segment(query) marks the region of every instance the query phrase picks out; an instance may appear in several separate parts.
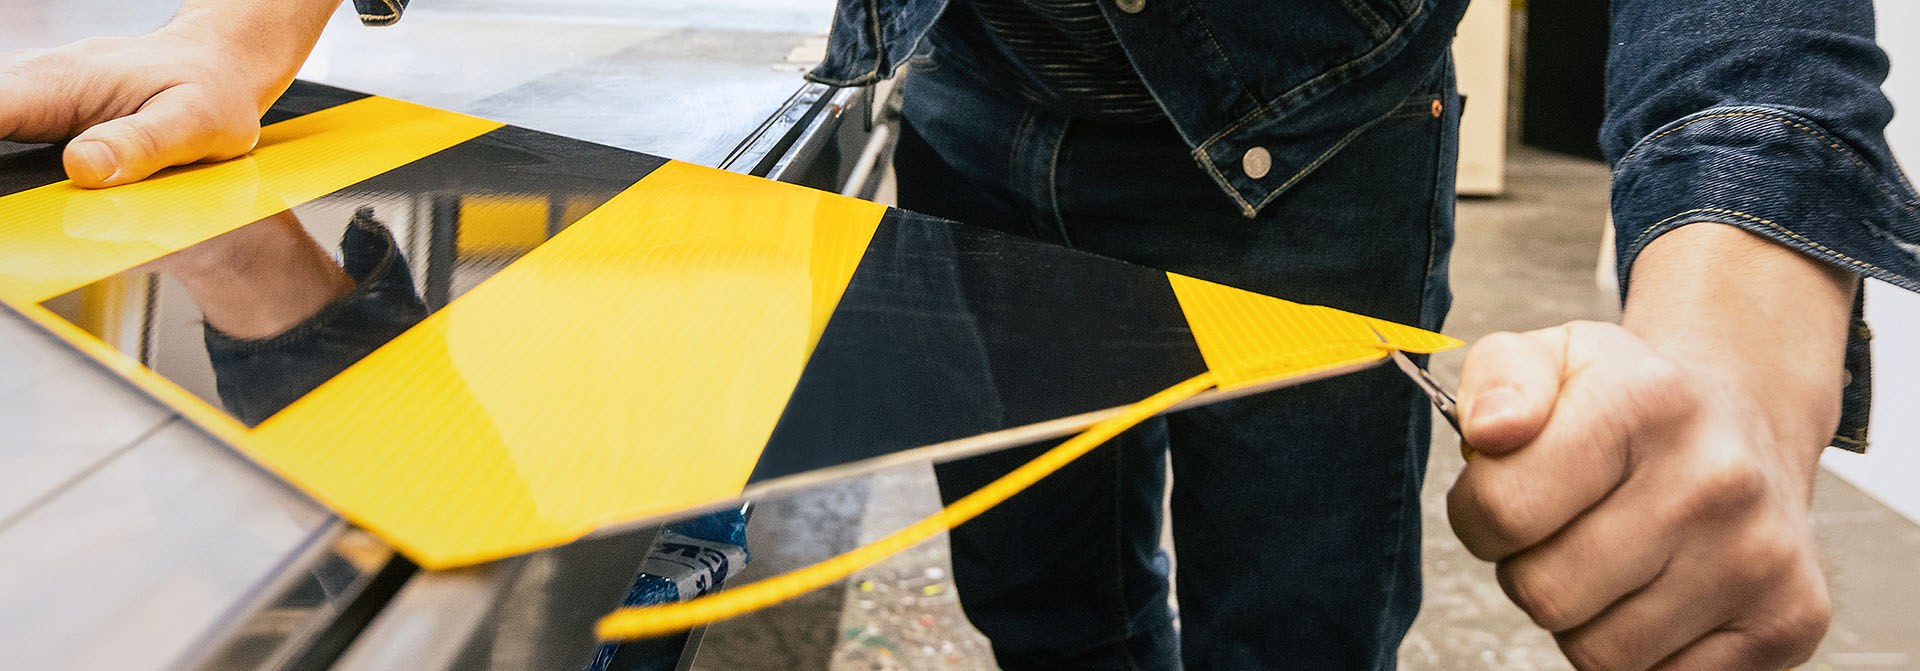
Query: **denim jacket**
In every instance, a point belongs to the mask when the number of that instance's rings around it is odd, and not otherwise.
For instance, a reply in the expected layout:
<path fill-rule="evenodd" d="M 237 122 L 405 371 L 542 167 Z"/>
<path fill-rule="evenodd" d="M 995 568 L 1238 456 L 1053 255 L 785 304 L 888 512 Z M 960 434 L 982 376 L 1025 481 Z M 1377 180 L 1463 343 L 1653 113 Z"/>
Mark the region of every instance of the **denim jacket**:
<path fill-rule="evenodd" d="M 1656 236 L 1686 223 L 1715 222 L 1741 227 L 1861 275 L 1920 291 L 1920 203 L 1895 164 L 1882 134 L 1893 110 L 1879 89 L 1889 64 L 1875 44 L 1872 0 L 1613 0 L 1603 148 L 1615 170 L 1612 205 L 1622 288 L 1637 256 Z M 1467 0 L 1099 0 L 1100 7 L 1140 75 L 1191 147 L 1194 159 L 1249 217 L 1321 164 L 1418 87 L 1446 55 Z M 914 54 L 949 0 L 839 0 L 826 59 L 807 78 L 831 85 L 864 85 L 889 77 Z M 1863 449 L 1868 385 L 1865 325 L 1856 323 L 1849 346 L 1847 403 L 1836 446 Z M 355 0 L 369 23 L 395 20 L 406 0 Z"/>

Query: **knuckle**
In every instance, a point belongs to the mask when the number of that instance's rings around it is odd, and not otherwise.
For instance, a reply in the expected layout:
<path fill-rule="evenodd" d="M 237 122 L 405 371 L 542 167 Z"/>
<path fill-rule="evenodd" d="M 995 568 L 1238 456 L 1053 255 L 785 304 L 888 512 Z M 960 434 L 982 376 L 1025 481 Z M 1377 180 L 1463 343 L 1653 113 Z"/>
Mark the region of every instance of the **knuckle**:
<path fill-rule="evenodd" d="M 1616 324 L 1592 320 L 1582 320 L 1570 320 L 1565 325 L 1570 334 L 1576 337 L 1592 337 L 1605 333 L 1610 333 L 1619 328 Z"/>
<path fill-rule="evenodd" d="M 1794 666 L 1811 658 L 1818 645 L 1819 637 L 1785 637 L 1771 631 L 1736 631 L 1731 648 L 1731 657 L 1740 661 L 1744 668 L 1780 668 Z"/>
<path fill-rule="evenodd" d="M 1798 601 L 1779 615 L 1767 628 L 1761 630 L 1760 638 L 1765 644 L 1764 651 L 1776 659 L 1802 661 L 1813 653 L 1829 627 L 1832 615 L 1831 604 L 1823 594 Z"/>
<path fill-rule="evenodd" d="M 1677 397 L 1690 390 L 1690 378 L 1679 364 L 1663 356 L 1647 356 L 1637 358 L 1632 373 L 1639 379 L 1646 390 L 1657 397 Z"/>
<path fill-rule="evenodd" d="M 1780 573 L 1779 566 L 1771 557 L 1776 552 L 1760 544 L 1753 544 L 1746 547 L 1734 550 L 1724 557 L 1725 578 L 1731 585 L 1743 587 L 1764 584 Z"/>
<path fill-rule="evenodd" d="M 1525 505 L 1511 488 L 1492 489 L 1483 487 L 1476 490 L 1488 521 L 1492 529 L 1501 540 L 1517 543 L 1524 540 L 1529 536 L 1529 532 L 1535 525 L 1535 515 L 1532 507 Z"/>
<path fill-rule="evenodd" d="M 1564 631 L 1578 624 L 1572 619 L 1570 598 L 1560 581 L 1555 580 L 1536 569 L 1517 567 L 1510 562 L 1501 566 L 1500 571 L 1509 596 L 1538 626 L 1549 631 Z"/>
<path fill-rule="evenodd" d="M 1619 657 L 1619 646 L 1594 636 L 1560 636 L 1558 642 L 1563 654 L 1571 665 L 1579 671 L 1613 671 L 1625 668 L 1624 663 Z"/>
<path fill-rule="evenodd" d="M 1510 332 L 1500 332 L 1484 336 L 1472 346 L 1462 367 L 1460 393 L 1468 398 L 1480 392 L 1502 386 L 1514 384 L 1517 378 L 1526 377 L 1529 371 L 1519 367 L 1515 362 L 1514 353 L 1524 351 L 1530 346 L 1525 336 Z"/>
<path fill-rule="evenodd" d="M 1477 533 L 1471 534 L 1478 542 L 1469 544 L 1469 549 L 1478 557 L 1489 560 L 1501 559 L 1513 549 L 1525 546 L 1536 517 L 1529 506 L 1525 505 L 1511 487 L 1491 486 L 1483 479 L 1461 480 L 1454 492 Z"/>
<path fill-rule="evenodd" d="M 129 151 L 120 153 L 124 160 L 139 163 L 145 162 L 140 157 L 155 157 L 163 146 L 162 140 L 154 129 L 143 120 L 134 117 L 130 117 L 122 123 L 109 141 L 117 141 Z"/>
<path fill-rule="evenodd" d="M 1832 616 L 1832 606 L 1829 595 L 1818 584 L 1810 583 L 1799 586 L 1801 593 L 1793 595 L 1787 605 L 1766 611 L 1756 620 L 1750 620 L 1744 625 L 1728 631 L 1733 635 L 1732 647 L 1737 657 L 1753 667 L 1790 667 L 1804 662 L 1812 657 L 1829 628 Z"/>
<path fill-rule="evenodd" d="M 1631 401 L 1640 416 L 1659 419 L 1668 419 L 1687 415 L 1697 407 L 1699 399 L 1693 380 L 1680 364 L 1661 356 L 1635 357 L 1619 371 L 1630 386 Z"/>
<path fill-rule="evenodd" d="M 1729 662 L 1734 663 L 1746 668 L 1762 668 L 1769 665 L 1768 661 L 1776 657 L 1771 651 L 1772 644 L 1753 631 L 1734 630 L 1729 632 L 1730 638 L 1725 647 L 1725 656 Z"/>
<path fill-rule="evenodd" d="M 243 154 L 252 149 L 257 141 L 260 129 L 258 117 L 250 106 L 242 102 L 231 100 L 218 100 L 210 94 L 197 88 L 182 98 L 182 112 L 189 116 L 190 122 L 209 136 L 212 141 L 209 157 L 219 159 L 230 158 Z"/>
<path fill-rule="evenodd" d="M 219 128 L 224 119 L 222 111 L 215 103 L 203 95 L 196 94 L 182 95 L 177 98 L 177 112 L 183 116 L 182 120 L 196 125 L 202 128 Z"/>
<path fill-rule="evenodd" d="M 260 134 L 260 127 L 256 119 L 243 115 L 236 119 L 229 119 L 226 125 L 222 127 L 220 146 L 215 158 L 222 159 L 236 158 L 253 150 L 257 144 Z"/>
<path fill-rule="evenodd" d="M 1767 485 L 1764 474 L 1753 464 L 1724 460 L 1705 465 L 1696 470 L 1696 476 L 1687 494 L 1682 497 L 1681 516 L 1695 520 L 1722 520 L 1740 516 L 1752 511 L 1756 503 L 1764 496 Z"/>
<path fill-rule="evenodd" d="M 1476 351 L 1484 353 L 1493 352 L 1525 346 L 1525 337 L 1517 333 L 1509 331 L 1500 331 L 1485 335 L 1477 342 L 1470 354 Z"/>

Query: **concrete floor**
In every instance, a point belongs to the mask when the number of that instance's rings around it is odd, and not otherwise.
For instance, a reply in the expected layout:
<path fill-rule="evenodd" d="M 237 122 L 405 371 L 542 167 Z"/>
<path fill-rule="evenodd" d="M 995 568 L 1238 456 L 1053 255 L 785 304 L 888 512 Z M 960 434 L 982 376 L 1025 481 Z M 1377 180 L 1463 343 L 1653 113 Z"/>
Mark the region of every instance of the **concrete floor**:
<path fill-rule="evenodd" d="M 1595 285 L 1594 270 L 1607 204 L 1607 169 L 1600 163 L 1522 149 L 1510 155 L 1508 194 L 1498 199 L 1463 199 L 1458 210 L 1459 233 L 1452 274 L 1457 303 L 1445 331 L 1469 341 L 1494 331 L 1539 328 L 1574 319 L 1614 319 L 1615 298 Z M 964 622 L 948 577 L 944 539 L 937 539 L 807 598 L 711 628 L 692 665 L 695 670 L 821 669 L 870 671 L 885 669 L 994 669 L 985 641 Z M 1836 477 L 1823 473 L 1817 487 L 1815 516 L 1827 555 L 1836 609 L 1835 623 L 1815 659 L 1800 669 L 1818 671 L 1920 669 L 1920 605 L 1920 527 Z M 1452 535 L 1445 517 L 1444 494 L 1461 467 L 1456 436 L 1444 428 L 1437 432 L 1424 499 L 1426 606 L 1400 651 L 1401 668 L 1411 671 L 1474 669 L 1526 671 L 1570 668 L 1547 635 L 1510 604 L 1493 579 L 1492 567 L 1471 557 Z M 771 575 L 868 541 L 935 509 L 930 468 L 901 468 L 874 477 L 761 504 L 751 532 L 757 554 L 747 579 Z M 1435 374 L 1450 383 L 1457 379 L 1463 351 L 1436 356 Z"/>

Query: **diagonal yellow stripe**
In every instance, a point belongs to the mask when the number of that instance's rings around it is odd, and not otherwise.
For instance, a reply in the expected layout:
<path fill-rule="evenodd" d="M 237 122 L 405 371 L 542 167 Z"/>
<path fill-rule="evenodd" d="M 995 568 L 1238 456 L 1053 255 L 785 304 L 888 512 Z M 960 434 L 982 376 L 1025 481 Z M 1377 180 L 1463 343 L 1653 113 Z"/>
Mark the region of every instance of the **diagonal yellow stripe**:
<path fill-rule="evenodd" d="M 143 182 L 102 190 L 85 190 L 65 181 L 0 198 L 0 268 L 0 298 L 17 303 L 36 303 L 340 189 L 486 133 L 503 124 L 375 96 L 264 127 L 259 145 L 248 156 L 224 162 L 171 169 Z"/>
<path fill-rule="evenodd" d="M 246 443 L 261 461 L 432 569 L 467 564 L 566 542 L 603 525 L 732 498 L 741 492 L 827 321 L 886 210 L 882 205 L 676 162 L 667 164 L 461 298 L 256 428 Z"/>
<path fill-rule="evenodd" d="M 1386 357 L 1387 353 L 1368 326 L 1374 326 L 1392 347 L 1409 352 L 1432 353 L 1464 344 L 1451 337 L 1326 307 L 1295 303 L 1172 273 L 1167 275 L 1207 365 L 1218 377 L 1222 391 L 1279 379 L 1327 371 Z"/>

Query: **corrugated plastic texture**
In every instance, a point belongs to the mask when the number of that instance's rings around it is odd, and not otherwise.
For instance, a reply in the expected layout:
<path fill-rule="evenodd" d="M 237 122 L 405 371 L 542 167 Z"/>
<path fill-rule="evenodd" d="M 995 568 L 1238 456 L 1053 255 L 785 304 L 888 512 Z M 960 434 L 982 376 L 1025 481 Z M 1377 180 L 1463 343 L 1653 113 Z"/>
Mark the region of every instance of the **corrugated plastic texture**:
<path fill-rule="evenodd" d="M 1413 353 L 1429 353 L 1454 348 L 1464 343 L 1451 337 L 1327 307 L 1295 303 L 1168 272 L 1168 277 L 1204 358 L 1223 390 L 1336 369 L 1387 357 L 1386 346 Z M 1383 345 L 1369 328 L 1369 324 L 1389 341 Z"/>
<path fill-rule="evenodd" d="M 442 569 L 569 542 L 600 526 L 731 498 L 740 493 L 815 344 L 886 209 L 880 205 L 687 164 L 669 163 L 506 269 L 266 422 L 246 441 L 257 458 L 350 518 L 379 533 L 425 567 Z"/>
<path fill-rule="evenodd" d="M 0 198 L 0 243 L 8 252 L 0 257 L 0 299 L 21 303 L 37 303 L 387 171 L 500 127 L 498 123 L 384 98 L 367 98 L 265 127 L 257 148 L 246 157 L 224 162 L 171 169 L 142 182 L 103 190 L 84 190 L 65 181 Z"/>

